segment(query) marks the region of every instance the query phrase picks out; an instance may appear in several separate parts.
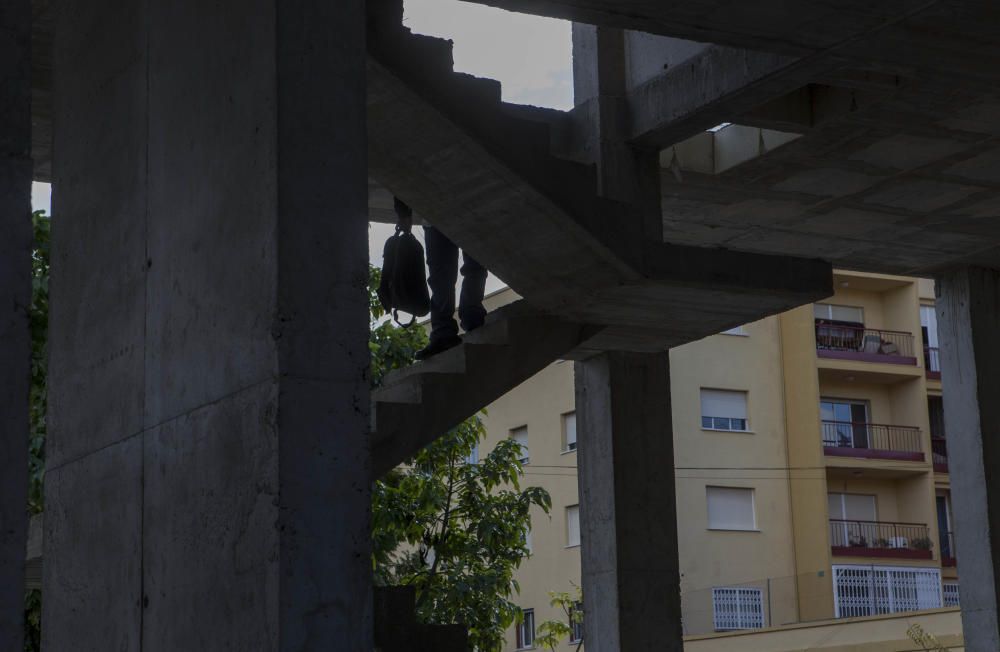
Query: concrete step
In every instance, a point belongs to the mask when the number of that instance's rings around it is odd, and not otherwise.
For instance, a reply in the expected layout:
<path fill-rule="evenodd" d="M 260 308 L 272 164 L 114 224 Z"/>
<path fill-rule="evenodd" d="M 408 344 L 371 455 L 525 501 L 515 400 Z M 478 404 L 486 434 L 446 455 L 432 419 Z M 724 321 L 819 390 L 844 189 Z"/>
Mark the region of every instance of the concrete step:
<path fill-rule="evenodd" d="M 516 302 L 495 312 L 481 329 L 469 334 L 462 344 L 425 362 L 392 373 L 386 380 L 386 386 L 374 392 L 372 445 L 373 475 L 378 477 L 415 454 L 422 448 L 549 364 L 572 350 L 594 334 L 594 329 L 554 318 L 534 311 L 523 302 Z"/>

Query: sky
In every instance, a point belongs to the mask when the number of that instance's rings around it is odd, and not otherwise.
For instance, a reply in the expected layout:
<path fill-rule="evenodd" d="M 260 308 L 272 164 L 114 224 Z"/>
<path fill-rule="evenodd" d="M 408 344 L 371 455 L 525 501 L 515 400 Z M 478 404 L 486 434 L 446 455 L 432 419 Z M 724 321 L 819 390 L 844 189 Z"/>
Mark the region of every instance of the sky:
<path fill-rule="evenodd" d="M 405 24 L 415 32 L 454 40 L 455 70 L 501 81 L 504 101 L 568 110 L 573 104 L 570 22 L 519 14 L 457 0 L 405 0 Z M 369 234 L 369 249 L 372 263 L 380 266 L 383 243 L 393 230 L 390 225 L 372 225 Z M 50 184 L 34 183 L 32 199 L 35 210 L 43 209 L 51 213 Z M 503 286 L 498 278 L 490 277 L 488 292 Z M 414 229 L 419 238 L 421 229 Z"/>

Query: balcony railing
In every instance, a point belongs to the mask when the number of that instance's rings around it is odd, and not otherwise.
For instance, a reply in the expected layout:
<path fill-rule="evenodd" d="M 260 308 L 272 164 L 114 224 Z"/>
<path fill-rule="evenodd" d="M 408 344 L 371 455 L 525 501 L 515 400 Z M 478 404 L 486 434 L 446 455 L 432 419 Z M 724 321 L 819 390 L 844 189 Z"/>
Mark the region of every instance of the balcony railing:
<path fill-rule="evenodd" d="M 956 560 L 957 556 L 954 541 L 954 534 L 951 532 L 941 532 L 941 558 L 942 566 L 952 567 L 956 566 Z"/>
<path fill-rule="evenodd" d="M 830 519 L 830 537 L 832 553 L 838 556 L 884 557 L 893 558 L 932 559 L 933 544 L 929 536 L 929 528 L 923 524 Z"/>
<path fill-rule="evenodd" d="M 938 347 L 925 347 L 924 351 L 925 369 L 928 377 L 934 379 L 940 379 L 941 375 L 940 356 L 940 351 Z"/>
<path fill-rule="evenodd" d="M 815 326 L 817 350 L 825 357 L 846 358 L 873 361 L 891 362 L 899 364 L 916 364 L 914 353 L 914 336 L 908 332 L 870 329 L 859 326 L 842 325 L 817 321 Z"/>
<path fill-rule="evenodd" d="M 941 437 L 931 437 L 932 458 L 935 471 L 944 473 L 948 471 L 947 439 Z"/>
<path fill-rule="evenodd" d="M 822 423 L 822 435 L 825 452 L 830 455 L 911 460 L 922 461 L 924 458 L 920 428 L 856 422 L 848 422 L 825 420 Z"/>

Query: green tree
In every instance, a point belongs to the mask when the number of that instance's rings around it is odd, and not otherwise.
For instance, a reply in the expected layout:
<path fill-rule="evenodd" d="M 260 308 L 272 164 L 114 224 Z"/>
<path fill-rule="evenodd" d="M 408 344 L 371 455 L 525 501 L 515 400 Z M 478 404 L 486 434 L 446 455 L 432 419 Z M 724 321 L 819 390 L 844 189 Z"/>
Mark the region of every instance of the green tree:
<path fill-rule="evenodd" d="M 573 593 L 565 592 L 549 592 L 551 606 L 559 608 L 565 616 L 565 620 L 549 620 L 542 623 L 537 627 L 537 634 L 535 638 L 535 644 L 546 648 L 554 652 L 564 638 L 572 643 L 573 626 L 583 624 L 583 613 L 580 607 L 582 603 L 582 590 L 576 585 Z M 576 645 L 577 652 L 583 646 L 582 638 Z"/>
<path fill-rule="evenodd" d="M 505 630 L 520 618 L 521 611 L 511 599 L 519 589 L 513 574 L 527 555 L 526 539 L 532 506 L 548 512 L 552 503 L 547 491 L 538 487 L 520 488 L 521 467 L 519 444 L 506 439 L 475 464 L 468 461 L 486 434 L 481 419 L 475 415 L 418 453 L 411 461 L 376 482 L 373 489 L 373 560 L 377 585 L 414 585 L 417 595 L 417 616 L 422 622 L 440 624 L 461 623 L 468 628 L 472 645 L 481 652 L 493 652 L 501 647 Z M 376 297 L 372 296 L 372 384 L 377 387 L 387 371 L 413 363 L 413 353 L 427 342 L 423 328 L 398 328 L 385 319 Z M 378 284 L 378 270 L 372 268 L 371 293 Z"/>

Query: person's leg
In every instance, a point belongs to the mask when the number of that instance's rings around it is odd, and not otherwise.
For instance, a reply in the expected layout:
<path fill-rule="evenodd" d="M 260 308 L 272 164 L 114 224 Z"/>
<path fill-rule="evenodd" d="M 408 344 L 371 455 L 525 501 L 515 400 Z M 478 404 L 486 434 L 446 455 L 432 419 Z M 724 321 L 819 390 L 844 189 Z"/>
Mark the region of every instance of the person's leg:
<path fill-rule="evenodd" d="M 458 311 L 462 327 L 466 331 L 470 331 L 481 326 L 484 322 L 486 313 L 483 303 L 486 282 L 488 273 L 486 269 L 466 252 L 463 250 L 463 259 L 464 263 L 461 269 L 463 279 Z"/>
<path fill-rule="evenodd" d="M 433 227 L 424 227 L 425 242 L 429 272 L 428 282 L 431 292 L 431 322 L 432 326 L 431 337 L 432 342 L 447 340 L 457 337 L 458 326 L 454 318 L 455 306 L 455 290 L 458 273 L 458 247 L 442 233 Z"/>

